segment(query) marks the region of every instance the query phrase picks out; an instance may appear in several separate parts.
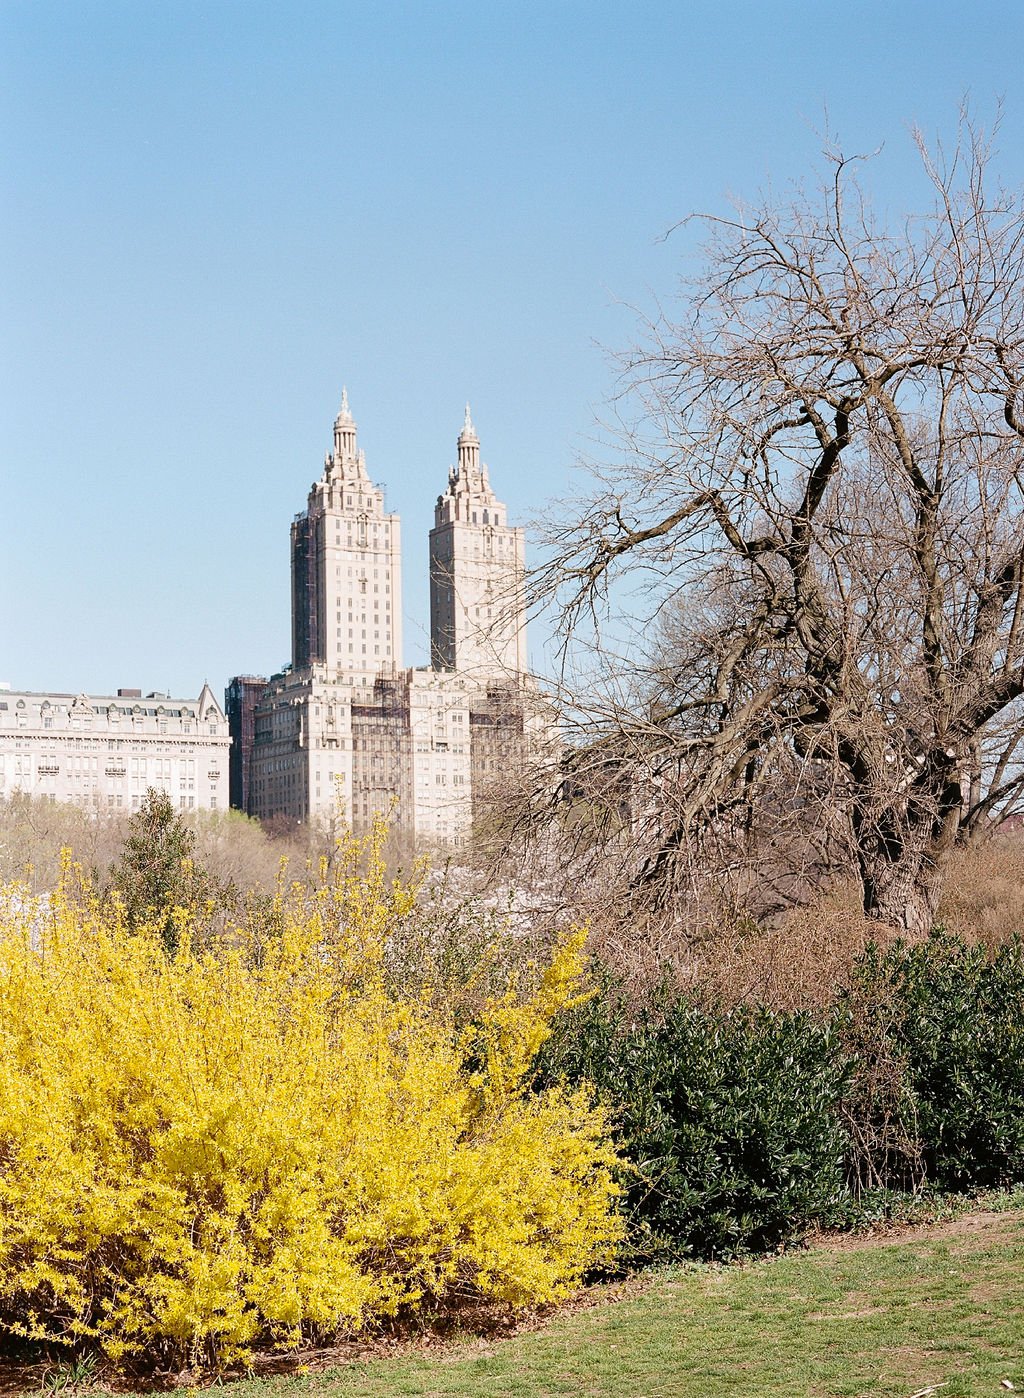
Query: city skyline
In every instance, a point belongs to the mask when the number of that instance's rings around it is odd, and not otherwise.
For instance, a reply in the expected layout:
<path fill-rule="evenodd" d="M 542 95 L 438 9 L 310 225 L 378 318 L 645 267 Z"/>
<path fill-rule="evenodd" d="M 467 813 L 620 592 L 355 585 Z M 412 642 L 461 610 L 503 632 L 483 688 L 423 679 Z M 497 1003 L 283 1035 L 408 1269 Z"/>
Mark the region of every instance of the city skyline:
<path fill-rule="evenodd" d="M 838 75 L 834 55 L 846 22 L 807 4 L 557 4 L 398 6 L 386 14 L 335 4 L 142 7 L 106 0 L 77 3 L 7 4 L 0 15 L 1 110 L 10 136 L 0 157 L 0 254 L 7 269 L 0 425 L 4 496 L 0 542 L 17 603 L 0 627 L 0 678 L 21 689 L 108 693 L 123 685 L 188 694 L 250 669 L 270 674 L 289 656 L 288 541 L 281 523 L 299 511 L 326 445 L 323 429 L 347 384 L 372 472 L 406 531 L 404 626 L 407 664 L 429 664 L 428 532 L 467 400 L 513 519 L 527 525 L 570 489 L 576 456 L 605 457 L 619 380 L 606 352 L 629 347 L 637 314 L 671 301 L 678 275 L 696 269 L 699 229 L 668 230 L 696 209 L 728 214 L 732 199 L 812 176 L 826 127 L 851 151 L 880 151 L 868 180 L 880 201 L 911 208 L 918 186 L 909 123 L 948 137 L 965 93 L 983 125 L 1007 95 L 996 164 L 1007 182 L 1021 181 L 1024 111 L 1014 97 L 1022 16 L 1017 5 L 931 5 L 926 27 L 912 8 L 866 3 Z M 546 669 L 543 623 L 531 628 L 531 666 Z"/>

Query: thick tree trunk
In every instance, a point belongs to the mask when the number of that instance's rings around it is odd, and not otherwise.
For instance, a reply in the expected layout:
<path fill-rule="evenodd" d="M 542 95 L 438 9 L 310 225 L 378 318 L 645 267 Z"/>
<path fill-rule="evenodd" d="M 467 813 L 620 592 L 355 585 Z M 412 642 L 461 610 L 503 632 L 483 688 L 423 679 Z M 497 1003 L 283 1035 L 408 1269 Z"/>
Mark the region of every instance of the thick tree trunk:
<path fill-rule="evenodd" d="M 929 935 L 935 921 L 941 894 L 941 878 L 936 866 L 908 851 L 908 857 L 893 863 L 882 855 L 870 861 L 861 858 L 861 871 L 864 912 L 868 917 L 899 928 L 908 935 L 914 938 Z"/>
<path fill-rule="evenodd" d="M 903 809 L 890 809 L 879 819 L 854 823 L 854 837 L 861 880 L 865 915 L 897 927 L 912 937 L 928 936 L 935 923 L 941 898 L 947 855 L 955 845 L 963 814 L 963 797 L 955 755 L 944 751 L 933 757 Z"/>
<path fill-rule="evenodd" d="M 920 819 L 905 821 L 899 830 L 874 828 L 859 832 L 857 855 L 862 885 L 863 906 L 866 916 L 894 926 L 915 937 L 929 935 L 935 923 L 941 898 L 947 855 L 955 843 L 959 826 L 960 806 L 948 802 L 937 820 L 932 812 L 921 812 Z"/>

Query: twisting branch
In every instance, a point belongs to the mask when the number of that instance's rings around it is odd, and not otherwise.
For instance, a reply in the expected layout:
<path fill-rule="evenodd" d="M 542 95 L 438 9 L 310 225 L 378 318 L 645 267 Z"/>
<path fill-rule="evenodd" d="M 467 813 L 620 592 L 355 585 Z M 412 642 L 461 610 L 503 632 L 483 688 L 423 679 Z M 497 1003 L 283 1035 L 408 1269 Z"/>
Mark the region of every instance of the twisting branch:
<path fill-rule="evenodd" d="M 951 166 L 922 151 L 932 210 L 894 231 L 874 221 L 857 183 L 861 166 L 838 156 L 822 198 L 759 207 L 750 218 L 709 220 L 705 273 L 688 291 L 679 319 L 661 318 L 625 364 L 626 385 L 642 406 L 618 470 L 550 536 L 551 556 L 534 577 L 534 598 L 559 601 L 564 641 L 616 617 L 632 639 L 623 669 L 595 676 L 574 710 L 587 721 L 567 760 L 569 804 L 609 812 L 599 824 L 638 883 L 672 891 L 674 867 L 692 868 L 700 848 L 739 863 L 771 848 L 791 848 L 805 878 L 810 848 L 824 873 L 846 866 L 859 872 L 866 911 L 912 929 L 926 926 L 934 912 L 947 850 L 1021 799 L 1024 677 L 1024 203 L 1019 195 L 986 193 L 987 142 L 967 123 Z M 623 623 L 629 584 L 644 606 Z"/>

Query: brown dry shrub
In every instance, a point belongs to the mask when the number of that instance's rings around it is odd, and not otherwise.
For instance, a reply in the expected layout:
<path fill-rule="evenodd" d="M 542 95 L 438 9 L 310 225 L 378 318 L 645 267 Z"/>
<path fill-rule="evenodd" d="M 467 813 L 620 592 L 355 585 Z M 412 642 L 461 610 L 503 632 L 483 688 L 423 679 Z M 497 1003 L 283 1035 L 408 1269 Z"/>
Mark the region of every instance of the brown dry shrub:
<path fill-rule="evenodd" d="M 859 890 L 851 883 L 838 886 L 800 908 L 792 910 L 769 925 L 735 929 L 732 933 L 718 928 L 699 949 L 694 976 L 694 992 L 703 1001 L 727 1005 L 758 1004 L 783 1012 L 828 1007 L 849 983 L 851 969 L 870 942 L 885 948 L 897 938 L 896 930 L 865 917 L 859 905 Z"/>
<path fill-rule="evenodd" d="M 592 915 L 589 948 L 598 963 L 605 965 L 631 1004 L 649 1004 L 658 991 L 680 994 L 705 1005 L 756 1004 L 783 1011 L 827 1007 L 849 981 L 850 969 L 871 942 L 885 949 L 896 939 L 897 931 L 864 916 L 859 903 L 859 888 L 852 882 L 838 885 L 803 906 L 787 912 L 770 923 L 760 924 L 741 912 L 721 916 L 698 931 L 688 930 L 666 914 L 651 912 L 634 916 Z"/>
<path fill-rule="evenodd" d="M 1018 934 L 1024 933 L 1024 830 L 1018 828 L 999 833 L 984 841 L 955 850 L 949 858 L 938 920 L 949 932 L 980 942 L 992 951 Z"/>
<path fill-rule="evenodd" d="M 850 878 L 798 907 L 769 919 L 756 919 L 748 910 L 752 900 L 706 906 L 702 922 L 695 927 L 692 908 L 673 917 L 666 911 L 629 914 L 610 905 L 588 916 L 593 928 L 591 950 L 623 985 L 629 1001 L 646 1003 L 655 987 L 666 987 L 702 1001 L 729 1005 L 756 1003 L 783 1010 L 828 1006 L 848 981 L 850 968 L 870 942 L 886 949 L 897 937 L 895 930 L 862 915 L 858 883 Z M 937 923 L 951 933 L 995 951 L 1016 935 L 1024 935 L 1024 828 L 1012 828 L 950 853 Z"/>

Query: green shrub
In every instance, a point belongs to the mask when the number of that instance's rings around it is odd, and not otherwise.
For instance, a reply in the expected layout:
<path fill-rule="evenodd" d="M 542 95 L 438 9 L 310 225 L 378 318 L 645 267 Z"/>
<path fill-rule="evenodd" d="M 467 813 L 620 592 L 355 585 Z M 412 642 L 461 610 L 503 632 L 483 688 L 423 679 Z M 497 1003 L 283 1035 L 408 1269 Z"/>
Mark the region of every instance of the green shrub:
<path fill-rule="evenodd" d="M 194 915 L 211 899 L 216 891 L 213 881 L 194 860 L 195 834 L 181 813 L 176 811 L 167 792 L 149 788 L 139 810 L 131 816 L 121 856 L 109 873 L 109 891 L 120 898 L 129 927 L 157 923 L 168 953 L 173 954 L 177 945 L 178 929 L 174 909 L 185 908 Z"/>
<path fill-rule="evenodd" d="M 678 999 L 660 1016 L 629 1021 L 621 1004 L 597 1000 L 565 1017 L 545 1056 L 545 1076 L 590 1081 L 616 1113 L 620 1146 L 635 1172 L 626 1182 L 632 1262 L 657 1257 L 723 1258 L 772 1249 L 795 1238 L 842 1197 L 845 1138 L 837 1110 L 849 1067 L 835 1029 L 802 1013 L 774 1013 L 765 1009 L 707 1012 Z"/>
<path fill-rule="evenodd" d="M 708 1011 L 684 1000 L 633 1011 L 606 985 L 602 996 L 564 1016 L 542 1057 L 542 1081 L 590 1082 L 615 1114 L 620 1145 L 632 1172 L 625 1181 L 630 1222 L 628 1261 L 660 1257 L 725 1257 L 770 1249 L 794 1239 L 814 1220 L 840 1227 L 902 1212 L 909 1194 L 1001 1188 L 1024 1180 L 1024 948 L 1017 940 L 994 955 L 939 932 L 924 944 L 867 949 L 853 968 L 851 984 L 827 1019 L 764 1007 Z"/>
<path fill-rule="evenodd" d="M 856 966 L 852 988 L 843 999 L 844 1035 L 857 1064 L 848 1105 L 856 1182 L 885 1186 L 929 1183 L 944 1190 L 1000 1187 L 1024 1178 L 1024 954 L 1018 939 L 988 958 L 984 949 L 939 932 L 927 942 L 911 947 L 899 944 L 883 954 L 871 948 Z"/>

